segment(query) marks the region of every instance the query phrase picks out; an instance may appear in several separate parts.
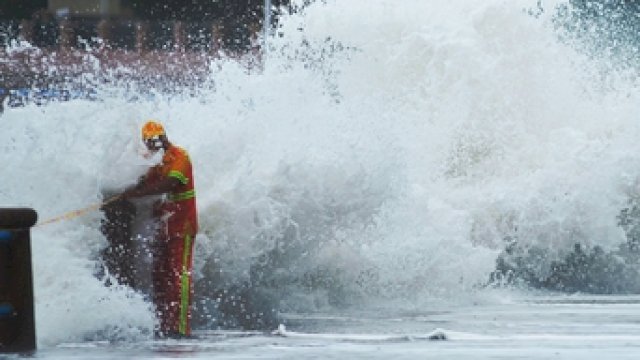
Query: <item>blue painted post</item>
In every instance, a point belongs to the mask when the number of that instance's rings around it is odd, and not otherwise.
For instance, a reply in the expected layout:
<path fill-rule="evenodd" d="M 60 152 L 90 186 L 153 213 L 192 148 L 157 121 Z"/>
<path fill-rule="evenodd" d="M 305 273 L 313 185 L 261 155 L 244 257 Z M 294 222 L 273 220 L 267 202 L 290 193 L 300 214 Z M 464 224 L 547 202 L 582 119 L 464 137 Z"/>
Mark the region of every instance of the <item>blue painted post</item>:
<path fill-rule="evenodd" d="M 31 209 L 20 208 L 16 209 L 0 209 L 0 353 L 26 353 L 36 351 L 36 346 L 32 272 L 31 259 L 30 228 L 37 222 L 37 213 Z"/>

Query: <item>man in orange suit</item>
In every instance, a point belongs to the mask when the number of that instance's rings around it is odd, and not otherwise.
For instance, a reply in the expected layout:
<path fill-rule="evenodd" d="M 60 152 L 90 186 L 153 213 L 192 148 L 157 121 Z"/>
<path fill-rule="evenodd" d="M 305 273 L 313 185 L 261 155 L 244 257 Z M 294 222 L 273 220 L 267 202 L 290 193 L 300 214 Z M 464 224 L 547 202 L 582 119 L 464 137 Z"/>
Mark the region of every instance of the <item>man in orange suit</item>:
<path fill-rule="evenodd" d="M 163 199 L 154 210 L 154 215 L 158 218 L 159 228 L 153 243 L 153 286 L 154 292 L 153 299 L 160 327 L 154 332 L 157 337 L 190 337 L 190 309 L 192 294 L 192 259 L 194 239 L 198 230 L 197 213 L 192 165 L 188 153 L 183 149 L 174 145 L 169 141 L 162 125 L 154 121 L 148 121 L 142 128 L 142 140 L 151 152 L 164 151 L 162 161 L 149 169 L 136 185 L 123 192 L 122 197 L 126 199 L 155 195 L 164 195 Z"/>

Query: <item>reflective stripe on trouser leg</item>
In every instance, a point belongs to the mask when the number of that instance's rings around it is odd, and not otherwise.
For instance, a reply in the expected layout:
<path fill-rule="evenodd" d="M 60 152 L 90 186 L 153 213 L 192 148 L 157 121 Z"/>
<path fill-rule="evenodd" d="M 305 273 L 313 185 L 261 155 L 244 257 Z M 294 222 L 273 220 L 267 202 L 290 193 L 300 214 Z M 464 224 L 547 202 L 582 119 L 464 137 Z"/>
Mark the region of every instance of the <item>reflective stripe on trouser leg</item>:
<path fill-rule="evenodd" d="M 191 234 L 187 233 L 184 238 L 184 244 L 182 260 L 182 269 L 180 282 L 181 284 L 181 289 L 179 321 L 179 333 L 186 335 L 187 328 L 190 298 L 190 274 L 189 265 L 192 241 L 192 237 Z"/>

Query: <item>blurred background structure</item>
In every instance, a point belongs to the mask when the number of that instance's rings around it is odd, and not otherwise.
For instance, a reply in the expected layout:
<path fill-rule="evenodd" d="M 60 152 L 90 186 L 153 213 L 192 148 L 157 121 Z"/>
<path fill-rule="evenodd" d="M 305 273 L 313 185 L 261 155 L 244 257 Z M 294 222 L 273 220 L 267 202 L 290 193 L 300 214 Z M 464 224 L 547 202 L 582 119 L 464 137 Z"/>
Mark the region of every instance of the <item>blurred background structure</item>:
<path fill-rule="evenodd" d="M 263 25 L 265 0 L 167 0 L 163 1 L 141 0 L 3 0 L 0 9 L 0 29 L 4 42 L 21 37 L 39 47 L 64 46 L 78 46 L 78 39 L 88 41 L 101 36 L 112 41 L 111 45 L 133 49 L 138 46 L 169 50 L 172 45 L 183 46 L 190 49 L 205 49 L 213 45 L 220 45 L 237 51 L 248 45 L 250 39 Z M 283 6 L 288 6 L 289 0 L 270 0 L 273 16 Z M 136 44 L 136 31 L 144 31 L 148 41 Z M 182 38 L 173 35 L 181 33 Z"/>
<path fill-rule="evenodd" d="M 76 85 L 89 74 L 96 78 L 107 72 L 112 80 L 114 69 L 126 68 L 126 75 L 119 77 L 165 88 L 175 87 L 176 83 L 189 84 L 204 78 L 210 59 L 221 56 L 244 59 L 248 67 L 255 67 L 260 56 L 260 38 L 265 29 L 264 22 L 271 28 L 276 23 L 279 12 L 291 6 L 289 0 L 26 0 L 0 0 L 0 60 L 0 105 L 9 95 L 15 105 L 27 97 L 60 98 L 71 96 L 67 84 L 71 78 Z M 265 13 L 265 4 L 270 5 L 269 13 Z M 87 54 L 91 55 L 92 62 L 87 59 Z"/>

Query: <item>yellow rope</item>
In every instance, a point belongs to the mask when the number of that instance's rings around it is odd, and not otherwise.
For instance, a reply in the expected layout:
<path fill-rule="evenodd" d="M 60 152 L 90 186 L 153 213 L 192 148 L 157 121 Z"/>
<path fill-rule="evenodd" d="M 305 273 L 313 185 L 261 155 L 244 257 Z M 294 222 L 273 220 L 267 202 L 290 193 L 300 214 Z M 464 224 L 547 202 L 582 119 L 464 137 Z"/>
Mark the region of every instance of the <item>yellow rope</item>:
<path fill-rule="evenodd" d="M 57 222 L 64 220 L 69 220 L 83 215 L 89 212 L 97 210 L 101 207 L 110 203 L 120 198 L 121 194 L 108 199 L 103 202 L 91 205 L 87 207 L 69 212 L 53 218 L 38 223 L 33 227 L 37 227 Z"/>

